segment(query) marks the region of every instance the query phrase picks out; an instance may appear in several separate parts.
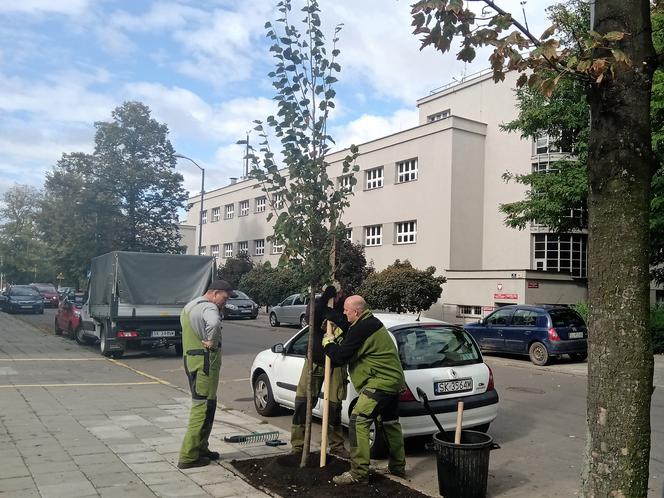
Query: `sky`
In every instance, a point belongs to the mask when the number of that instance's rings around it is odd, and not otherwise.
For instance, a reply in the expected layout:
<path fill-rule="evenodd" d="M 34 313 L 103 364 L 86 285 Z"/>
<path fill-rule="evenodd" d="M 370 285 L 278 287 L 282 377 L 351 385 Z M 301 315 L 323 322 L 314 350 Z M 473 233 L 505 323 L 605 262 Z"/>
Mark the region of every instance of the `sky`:
<path fill-rule="evenodd" d="M 243 147 L 235 144 L 252 128 L 253 119 L 264 119 L 275 110 L 274 91 L 267 73 L 274 67 L 265 37 L 265 21 L 277 19 L 276 0 L 131 0 L 25 0 L 0 2 L 0 195 L 17 182 L 42 188 L 46 174 L 64 153 L 93 151 L 95 122 L 111 120 L 111 111 L 126 101 L 140 101 L 149 106 L 155 119 L 169 126 L 169 139 L 178 153 L 188 156 L 206 169 L 206 191 L 225 186 L 231 177 L 242 176 Z M 324 29 L 331 42 L 335 24 L 343 23 L 339 41 L 341 72 L 338 77 L 336 107 L 327 127 L 339 147 L 358 144 L 417 125 L 416 99 L 428 95 L 431 90 L 487 68 L 487 53 L 482 51 L 471 65 L 457 61 L 453 54 L 442 55 L 428 48 L 421 52 L 410 25 L 410 0 L 320 0 Z M 547 27 L 544 9 L 554 0 L 527 0 L 523 8 L 530 28 L 538 37 Z M 200 172 L 193 164 L 181 159 L 177 166 L 192 197 L 200 192 Z M 497 4 L 523 21 L 522 0 L 502 0 Z"/>

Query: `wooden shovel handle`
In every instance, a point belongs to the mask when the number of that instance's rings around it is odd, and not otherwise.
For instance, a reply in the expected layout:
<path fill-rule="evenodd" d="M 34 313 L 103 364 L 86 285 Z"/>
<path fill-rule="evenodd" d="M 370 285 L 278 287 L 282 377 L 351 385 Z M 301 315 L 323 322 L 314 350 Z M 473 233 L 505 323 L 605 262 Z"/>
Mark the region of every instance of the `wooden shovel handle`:
<path fill-rule="evenodd" d="M 326 463 L 328 436 L 329 412 L 329 399 L 331 375 L 331 360 L 326 354 L 325 359 L 325 365 L 323 391 L 323 417 L 321 431 L 320 467 L 325 467 Z M 327 324 L 327 334 L 332 334 L 332 324 L 328 319 Z M 328 307 L 333 307 L 333 299 L 328 300 Z"/>
<path fill-rule="evenodd" d="M 462 425 L 463 419 L 464 401 L 458 401 L 457 418 L 455 436 L 455 444 L 460 444 L 461 442 Z"/>

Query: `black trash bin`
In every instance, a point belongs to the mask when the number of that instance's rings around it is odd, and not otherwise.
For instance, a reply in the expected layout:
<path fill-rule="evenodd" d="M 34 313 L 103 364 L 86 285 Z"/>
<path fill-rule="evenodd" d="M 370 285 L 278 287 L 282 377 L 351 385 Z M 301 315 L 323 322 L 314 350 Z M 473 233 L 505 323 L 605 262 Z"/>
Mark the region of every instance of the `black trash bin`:
<path fill-rule="evenodd" d="M 438 483 L 440 495 L 446 498 L 486 498 L 490 450 L 500 448 L 488 434 L 470 430 L 463 430 L 461 434 L 461 444 L 454 444 L 454 433 L 438 433 L 433 436 L 432 449 L 436 450 Z"/>

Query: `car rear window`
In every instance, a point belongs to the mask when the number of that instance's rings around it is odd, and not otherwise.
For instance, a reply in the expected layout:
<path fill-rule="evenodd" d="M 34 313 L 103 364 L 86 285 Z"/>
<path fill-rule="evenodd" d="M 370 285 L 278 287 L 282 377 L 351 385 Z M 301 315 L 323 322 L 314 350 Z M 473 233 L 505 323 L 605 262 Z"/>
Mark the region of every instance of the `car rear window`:
<path fill-rule="evenodd" d="M 552 321 L 552 327 L 585 326 L 585 323 L 582 318 L 578 313 L 571 309 L 556 309 L 548 311 Z"/>
<path fill-rule="evenodd" d="M 41 292 L 51 292 L 55 293 L 57 292 L 55 287 L 51 285 L 47 284 L 32 284 L 32 286 Z"/>
<path fill-rule="evenodd" d="M 472 340 L 462 328 L 440 326 L 419 326 L 399 330 L 394 332 L 397 342 L 402 365 L 405 370 L 414 370 L 477 363 L 481 362 L 480 355 Z"/>

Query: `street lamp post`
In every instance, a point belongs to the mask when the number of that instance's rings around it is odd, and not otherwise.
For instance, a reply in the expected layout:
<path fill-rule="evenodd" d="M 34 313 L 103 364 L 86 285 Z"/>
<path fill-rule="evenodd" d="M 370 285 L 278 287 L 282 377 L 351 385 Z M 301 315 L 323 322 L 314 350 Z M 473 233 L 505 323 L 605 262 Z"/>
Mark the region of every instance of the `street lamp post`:
<path fill-rule="evenodd" d="M 201 170 L 201 198 L 200 203 L 201 203 L 199 215 L 199 234 L 198 249 L 197 254 L 200 254 L 202 245 L 202 223 L 203 217 L 204 189 L 205 173 L 205 169 L 202 167 L 192 159 L 188 157 L 174 152 L 173 157 L 178 158 L 184 159 L 188 160 Z"/>

